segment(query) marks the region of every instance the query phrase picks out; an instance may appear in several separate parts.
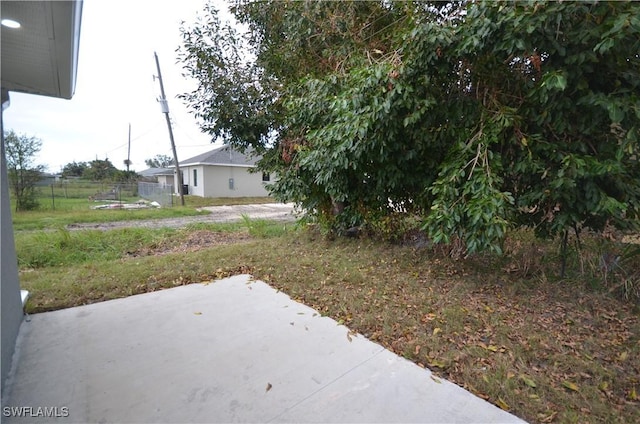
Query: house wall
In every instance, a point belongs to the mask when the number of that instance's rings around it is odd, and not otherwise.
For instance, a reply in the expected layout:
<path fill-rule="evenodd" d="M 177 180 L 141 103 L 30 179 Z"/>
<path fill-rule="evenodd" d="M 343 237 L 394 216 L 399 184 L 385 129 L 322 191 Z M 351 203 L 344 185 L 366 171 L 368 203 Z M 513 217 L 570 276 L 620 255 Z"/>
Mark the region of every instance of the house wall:
<path fill-rule="evenodd" d="M 198 194 L 206 197 L 261 197 L 269 195 L 262 180 L 262 172 L 249 173 L 250 167 L 230 166 L 203 166 L 202 172 L 198 171 L 198 184 L 201 185 L 202 194 Z M 233 179 L 233 189 L 229 189 L 229 179 Z"/>
<path fill-rule="evenodd" d="M 6 165 L 4 143 L 4 132 L 2 120 L 0 117 L 1 158 L 0 180 L 1 190 L 0 194 L 1 198 L 0 262 L 1 270 L 0 276 L 1 346 L 1 358 L 0 392 L 4 392 L 4 384 L 11 367 L 15 344 L 19 329 L 23 319 L 22 301 L 20 296 L 20 292 L 16 253 L 15 248 L 10 203 L 9 198 L 8 177 Z"/>
<path fill-rule="evenodd" d="M 169 185 L 173 186 L 173 191 L 177 193 L 178 193 L 177 190 L 176 185 L 174 181 L 175 180 L 174 176 L 163 175 L 159 175 L 156 177 L 159 184 Z"/>
<path fill-rule="evenodd" d="M 204 193 L 204 183 L 203 178 L 204 170 L 204 166 L 187 166 L 181 167 L 181 171 L 182 171 L 184 175 L 184 179 L 183 184 L 189 185 L 189 195 L 194 195 L 204 197 L 206 197 Z M 195 169 L 197 172 L 197 185 L 193 185 L 195 184 L 193 172 Z"/>

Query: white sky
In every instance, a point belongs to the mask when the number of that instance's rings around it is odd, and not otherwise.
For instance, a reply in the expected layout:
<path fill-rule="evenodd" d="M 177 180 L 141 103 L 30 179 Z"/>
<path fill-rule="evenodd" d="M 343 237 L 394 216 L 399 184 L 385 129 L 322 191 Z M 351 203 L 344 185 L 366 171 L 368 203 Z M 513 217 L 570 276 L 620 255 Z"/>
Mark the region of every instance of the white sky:
<path fill-rule="evenodd" d="M 65 164 L 72 162 L 86 162 L 108 158 L 118 169 L 126 169 L 128 138 L 128 125 L 131 124 L 131 170 L 140 171 L 147 168 L 144 161 L 158 154 L 173 156 L 165 117 L 157 100 L 160 96 L 159 82 L 152 77 L 157 74 L 153 51 L 158 54 L 179 160 L 183 160 L 217 147 L 221 143 L 211 144 L 211 138 L 201 132 L 194 118 L 177 95 L 195 89 L 195 83 L 182 77 L 182 66 L 177 63 L 175 50 L 181 45 L 180 22 L 184 21 L 191 27 L 207 0 L 84 0 L 82 17 L 77 81 L 74 98 L 67 100 L 10 92 L 10 107 L 4 111 L 4 130 L 41 138 L 43 143 L 42 150 L 34 163 L 45 165 L 50 172 L 59 172 Z M 221 11 L 227 11 L 225 0 L 213 0 Z"/>

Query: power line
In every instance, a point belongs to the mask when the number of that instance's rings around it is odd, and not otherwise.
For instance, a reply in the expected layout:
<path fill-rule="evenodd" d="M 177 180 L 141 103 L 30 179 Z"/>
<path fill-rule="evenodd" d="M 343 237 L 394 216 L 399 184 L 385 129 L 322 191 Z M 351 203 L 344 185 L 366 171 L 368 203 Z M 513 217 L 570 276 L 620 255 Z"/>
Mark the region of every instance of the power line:
<path fill-rule="evenodd" d="M 148 130 L 137 136 L 131 139 L 134 141 L 141 138 L 145 136 L 149 133 L 157 128 L 161 122 L 162 118 L 158 118 L 153 126 L 148 129 Z"/>

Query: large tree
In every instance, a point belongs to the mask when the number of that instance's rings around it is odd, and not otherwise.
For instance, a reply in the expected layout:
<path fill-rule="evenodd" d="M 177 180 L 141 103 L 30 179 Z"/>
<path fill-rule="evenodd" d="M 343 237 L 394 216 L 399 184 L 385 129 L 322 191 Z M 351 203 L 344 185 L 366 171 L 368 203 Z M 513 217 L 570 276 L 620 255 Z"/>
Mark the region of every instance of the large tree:
<path fill-rule="evenodd" d="M 370 51 L 377 57 L 388 53 L 387 42 L 394 32 L 407 19 L 394 5 L 375 2 L 323 2 L 284 0 L 259 2 L 239 0 L 233 3 L 232 11 L 238 22 L 246 25 L 250 30 L 245 38 L 233 23 L 222 21 L 214 4 L 209 2 L 195 24 L 182 26 L 183 44 L 179 51 L 179 57 L 184 66 L 185 75 L 196 79 L 199 85 L 197 89 L 182 96 L 200 122 L 202 129 L 215 137 L 222 137 L 239 147 L 251 146 L 259 150 L 278 142 L 286 116 L 283 115 L 283 102 L 291 85 L 308 76 L 322 76 L 334 72 L 343 73 L 359 60 L 363 51 Z"/>
<path fill-rule="evenodd" d="M 102 160 L 97 159 L 90 162 L 86 168 L 83 173 L 83 178 L 92 180 L 93 181 L 100 181 L 113 180 L 117 173 L 118 173 L 118 169 L 114 166 L 108 158 Z"/>
<path fill-rule="evenodd" d="M 20 211 L 36 209 L 38 205 L 35 188 L 38 181 L 42 180 L 42 173 L 46 167 L 34 163 L 37 153 L 41 150 L 42 142 L 39 138 L 34 137 L 30 137 L 24 134 L 16 134 L 12 129 L 5 134 L 5 149 L 9 182 L 16 201 L 16 211 Z"/>
<path fill-rule="evenodd" d="M 73 161 L 65 165 L 62 170 L 62 177 L 66 178 L 69 177 L 82 177 L 85 170 L 90 166 L 85 162 L 77 162 Z"/>
<path fill-rule="evenodd" d="M 203 128 L 240 144 L 255 144 L 270 148 L 260 165 L 281 175 L 272 190 L 282 200 L 294 201 L 332 225 L 346 226 L 382 220 L 394 211 L 411 211 L 424 217 L 424 228 L 436 242 L 449 242 L 454 236 L 465 242 L 468 253 L 487 249 L 498 251 L 509 226 L 532 226 L 539 236 L 549 237 L 588 227 L 597 231 L 609 224 L 622 228 L 637 225 L 640 203 L 639 133 L 640 129 L 640 4 L 633 2 L 457 2 L 432 4 L 419 2 L 266 2 L 236 2 L 234 14 L 249 27 L 252 61 L 241 55 L 238 34 L 221 24 L 210 6 L 210 20 L 200 20 L 192 29 L 183 29 L 185 70 L 202 84 L 185 98 L 203 122 Z M 245 85 L 219 84 L 215 76 L 236 74 L 246 76 Z"/>

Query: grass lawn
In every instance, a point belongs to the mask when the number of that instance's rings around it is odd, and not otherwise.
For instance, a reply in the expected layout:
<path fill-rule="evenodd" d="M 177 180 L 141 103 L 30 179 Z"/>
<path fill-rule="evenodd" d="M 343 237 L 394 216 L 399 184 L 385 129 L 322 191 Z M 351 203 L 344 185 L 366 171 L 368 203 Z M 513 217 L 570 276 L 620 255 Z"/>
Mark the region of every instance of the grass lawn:
<path fill-rule="evenodd" d="M 569 258 L 570 272 L 563 281 L 552 276 L 558 270 L 555 245 L 532 243 L 528 234 L 517 234 L 508 241 L 505 258 L 483 255 L 454 261 L 443 248 L 418 249 L 364 239 L 338 239 L 331 241 L 310 230 L 287 224 L 245 220 L 244 224 L 198 225 L 187 229 L 50 232 L 40 234 L 16 233 L 22 285 L 32 293 L 27 308 L 30 313 L 69 307 L 248 272 L 376 342 L 530 422 L 586 423 L 591 422 L 623 423 L 640 422 L 640 321 L 638 305 L 615 297 L 622 292 L 614 271 L 608 276 L 599 275 L 596 255 Z"/>

